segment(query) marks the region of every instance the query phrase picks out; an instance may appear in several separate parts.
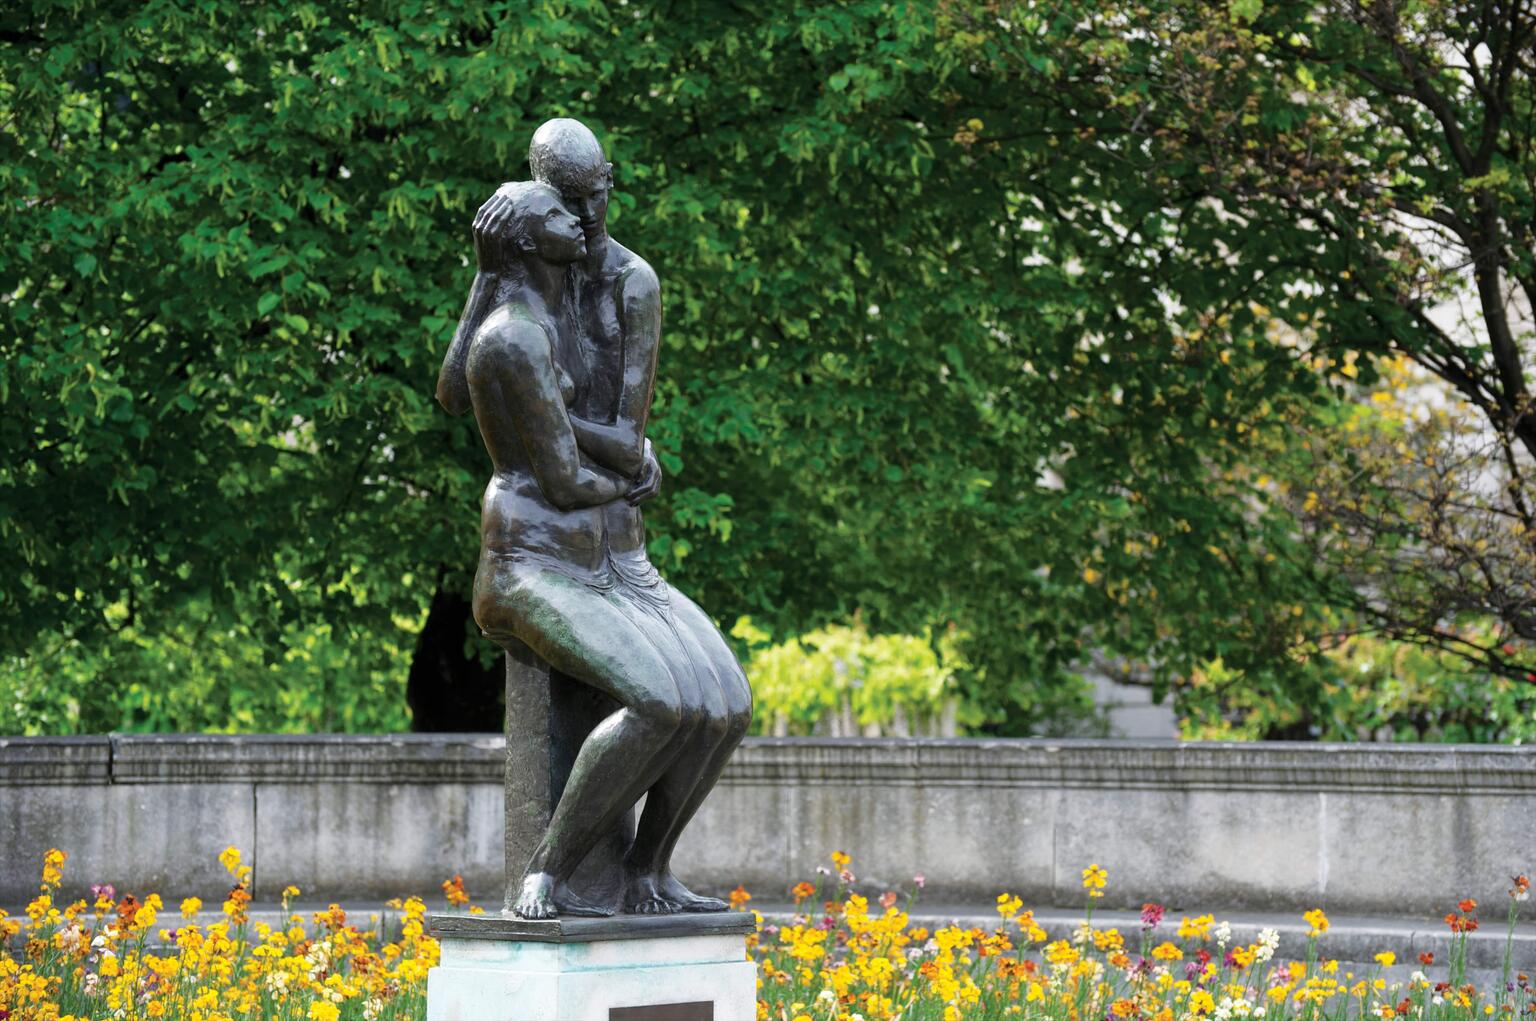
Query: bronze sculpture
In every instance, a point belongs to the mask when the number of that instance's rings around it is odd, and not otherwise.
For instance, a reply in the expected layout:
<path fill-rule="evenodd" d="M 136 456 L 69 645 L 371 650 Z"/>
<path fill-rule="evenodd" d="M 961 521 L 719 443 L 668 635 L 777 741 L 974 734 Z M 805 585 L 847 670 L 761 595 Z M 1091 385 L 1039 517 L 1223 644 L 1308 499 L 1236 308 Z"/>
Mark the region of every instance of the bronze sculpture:
<path fill-rule="evenodd" d="M 644 434 L 652 393 L 661 319 L 659 282 L 649 265 L 606 235 L 606 210 L 612 170 L 592 133 L 575 120 L 548 121 L 534 136 L 529 158 L 537 181 L 504 184 L 474 218 L 478 274 L 439 379 L 438 397 L 453 414 L 472 409 L 495 470 L 482 505 L 482 550 L 474 588 L 474 613 L 483 633 L 512 650 L 526 646 L 562 674 L 610 696 L 619 706 L 584 739 L 546 830 L 525 871 L 513 909 L 522 918 L 612 914 L 616 909 L 647 914 L 725 910 L 725 902 L 689 892 L 670 872 L 671 851 L 748 727 L 751 703 L 747 680 L 718 630 L 697 605 L 664 583 L 646 557 L 641 502 L 656 491 L 660 475 Z M 647 803 L 620 867 L 618 904 L 594 902 L 573 891 L 569 881 L 589 851 L 645 794 Z"/>

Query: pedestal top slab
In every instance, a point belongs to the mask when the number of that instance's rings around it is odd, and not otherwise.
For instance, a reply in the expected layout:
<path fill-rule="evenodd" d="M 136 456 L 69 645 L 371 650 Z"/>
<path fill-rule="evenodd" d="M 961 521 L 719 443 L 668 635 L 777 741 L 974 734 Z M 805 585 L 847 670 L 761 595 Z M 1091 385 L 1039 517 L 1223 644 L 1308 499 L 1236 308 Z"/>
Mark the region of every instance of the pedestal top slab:
<path fill-rule="evenodd" d="M 467 939 L 559 943 L 577 943 L 674 937 L 733 935 L 745 936 L 757 930 L 753 913 L 722 912 L 657 916 L 637 915 L 618 915 L 607 918 L 559 918 L 547 920 L 528 920 L 508 914 L 429 913 L 426 920 L 429 932 L 437 939 Z"/>

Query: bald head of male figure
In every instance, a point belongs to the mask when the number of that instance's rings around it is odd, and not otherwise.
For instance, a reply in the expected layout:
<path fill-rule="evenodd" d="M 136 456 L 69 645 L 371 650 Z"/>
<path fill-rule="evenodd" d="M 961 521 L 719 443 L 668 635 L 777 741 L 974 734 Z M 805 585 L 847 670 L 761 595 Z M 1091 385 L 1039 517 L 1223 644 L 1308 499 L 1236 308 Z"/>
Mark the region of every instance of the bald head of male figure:
<path fill-rule="evenodd" d="M 569 118 L 556 118 L 546 122 L 537 129 L 530 144 L 529 161 L 534 178 L 555 188 L 570 211 L 580 219 L 589 240 L 606 236 L 606 215 L 612 183 L 612 164 L 607 161 L 601 146 L 591 131 L 580 122 Z"/>

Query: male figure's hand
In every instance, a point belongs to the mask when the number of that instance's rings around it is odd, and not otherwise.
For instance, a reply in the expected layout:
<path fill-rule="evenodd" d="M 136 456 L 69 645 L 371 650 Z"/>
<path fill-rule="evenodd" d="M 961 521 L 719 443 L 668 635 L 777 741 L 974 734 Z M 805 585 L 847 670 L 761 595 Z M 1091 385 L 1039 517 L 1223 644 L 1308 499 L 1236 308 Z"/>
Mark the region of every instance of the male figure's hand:
<path fill-rule="evenodd" d="M 645 439 L 644 444 L 644 461 L 639 477 L 625 498 L 631 506 L 637 506 L 657 495 L 660 491 L 662 475 L 660 466 L 655 456 L 650 439 Z"/>
<path fill-rule="evenodd" d="M 510 217 L 515 204 L 503 191 L 508 186 L 504 185 L 478 209 L 473 222 L 473 236 L 478 270 L 487 270 L 496 265 L 498 253 L 490 246 L 498 245 L 498 238 Z"/>

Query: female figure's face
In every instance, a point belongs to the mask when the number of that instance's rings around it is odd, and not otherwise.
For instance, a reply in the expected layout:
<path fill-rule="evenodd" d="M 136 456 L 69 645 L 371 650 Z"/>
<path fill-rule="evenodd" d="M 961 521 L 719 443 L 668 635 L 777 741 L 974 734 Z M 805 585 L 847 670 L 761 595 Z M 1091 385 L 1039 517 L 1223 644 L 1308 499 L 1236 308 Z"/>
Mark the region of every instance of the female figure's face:
<path fill-rule="evenodd" d="M 541 189 L 532 196 L 524 224 L 535 251 L 546 263 L 565 264 L 586 258 L 586 239 L 580 220 L 563 205 L 551 190 Z"/>

